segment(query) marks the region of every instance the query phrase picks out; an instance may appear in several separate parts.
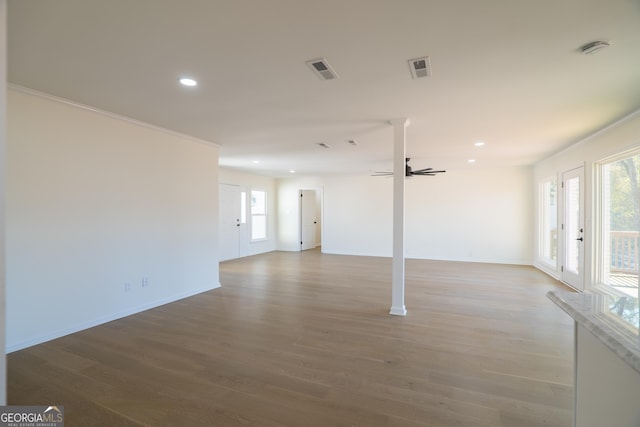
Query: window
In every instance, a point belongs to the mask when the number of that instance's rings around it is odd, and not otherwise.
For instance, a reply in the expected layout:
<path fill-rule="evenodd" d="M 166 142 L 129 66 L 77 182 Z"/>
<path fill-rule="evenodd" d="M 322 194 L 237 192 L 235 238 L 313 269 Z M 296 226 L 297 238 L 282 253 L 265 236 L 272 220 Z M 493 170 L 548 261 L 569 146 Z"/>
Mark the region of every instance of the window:
<path fill-rule="evenodd" d="M 622 293 L 638 297 L 638 280 L 640 268 L 640 250 L 639 246 L 640 224 L 640 151 L 635 151 L 606 161 L 599 164 L 599 187 L 598 195 L 599 205 L 597 257 L 598 281 L 602 284 L 613 288 Z"/>
<path fill-rule="evenodd" d="M 557 239 L 558 235 L 557 218 L 558 211 L 557 200 L 557 183 L 555 178 L 546 180 L 541 183 L 540 200 L 540 238 L 539 255 L 541 260 L 546 263 L 555 267 L 557 263 Z"/>
<path fill-rule="evenodd" d="M 251 240 L 257 240 L 266 239 L 267 235 L 267 225 L 266 192 L 262 191 L 252 190 L 251 193 Z"/>

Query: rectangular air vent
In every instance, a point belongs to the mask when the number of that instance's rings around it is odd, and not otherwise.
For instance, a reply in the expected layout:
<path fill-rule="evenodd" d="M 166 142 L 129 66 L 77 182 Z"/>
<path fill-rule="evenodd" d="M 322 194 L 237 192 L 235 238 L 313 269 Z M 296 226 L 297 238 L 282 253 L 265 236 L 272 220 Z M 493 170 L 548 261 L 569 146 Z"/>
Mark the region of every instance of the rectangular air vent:
<path fill-rule="evenodd" d="M 411 59 L 408 61 L 413 79 L 428 77 L 431 75 L 430 63 L 428 55 L 427 57 Z"/>
<path fill-rule="evenodd" d="M 311 60 L 306 62 L 316 74 L 323 80 L 331 80 L 339 78 L 337 74 L 324 58 L 318 58 L 320 59 Z"/>

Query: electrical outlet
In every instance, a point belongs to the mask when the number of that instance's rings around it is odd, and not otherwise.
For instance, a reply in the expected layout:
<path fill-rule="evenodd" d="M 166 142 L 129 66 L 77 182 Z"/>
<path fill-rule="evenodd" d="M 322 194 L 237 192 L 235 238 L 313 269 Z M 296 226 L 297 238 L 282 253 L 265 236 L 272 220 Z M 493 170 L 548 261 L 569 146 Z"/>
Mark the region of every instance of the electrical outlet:
<path fill-rule="evenodd" d="M 124 287 L 124 291 L 126 292 L 130 292 L 131 290 L 131 283 L 127 282 L 125 282 Z"/>
<path fill-rule="evenodd" d="M 149 277 L 147 276 L 143 276 L 142 279 L 142 287 L 144 288 L 148 287 L 150 283 L 149 282 Z"/>

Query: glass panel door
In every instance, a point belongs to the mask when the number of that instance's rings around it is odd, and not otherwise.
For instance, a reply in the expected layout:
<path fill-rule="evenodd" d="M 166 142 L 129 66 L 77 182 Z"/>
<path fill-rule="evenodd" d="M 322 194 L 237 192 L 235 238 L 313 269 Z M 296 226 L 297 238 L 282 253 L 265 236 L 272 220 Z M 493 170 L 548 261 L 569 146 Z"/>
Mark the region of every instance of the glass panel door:
<path fill-rule="evenodd" d="M 563 173 L 564 199 L 564 222 L 563 226 L 564 246 L 564 255 L 562 273 L 562 280 L 577 289 L 584 290 L 584 220 L 583 197 L 583 167 Z"/>
<path fill-rule="evenodd" d="M 540 202 L 541 207 L 540 212 L 540 221 L 539 254 L 540 260 L 556 269 L 557 268 L 558 228 L 557 184 L 555 179 L 549 179 L 542 182 Z"/>

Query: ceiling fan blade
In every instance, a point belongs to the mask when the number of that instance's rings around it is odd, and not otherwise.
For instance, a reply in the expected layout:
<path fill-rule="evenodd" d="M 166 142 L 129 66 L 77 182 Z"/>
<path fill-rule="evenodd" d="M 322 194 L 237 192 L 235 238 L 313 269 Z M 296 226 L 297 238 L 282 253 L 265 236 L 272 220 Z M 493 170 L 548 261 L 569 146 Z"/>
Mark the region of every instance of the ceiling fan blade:
<path fill-rule="evenodd" d="M 435 171 L 431 170 L 433 171 L 418 172 L 414 172 L 413 175 L 428 176 L 434 176 L 439 173 L 442 173 L 447 172 L 443 170 L 439 171 Z"/>
<path fill-rule="evenodd" d="M 426 168 L 414 171 L 409 165 L 408 162 L 411 159 L 406 157 L 405 162 L 406 162 L 405 169 L 405 176 L 410 177 L 414 175 L 427 176 L 435 176 L 435 174 L 447 172 L 444 170 L 433 170 L 433 168 Z M 376 171 L 370 176 L 385 176 L 389 177 L 394 175 L 394 173 L 390 171 Z"/>

